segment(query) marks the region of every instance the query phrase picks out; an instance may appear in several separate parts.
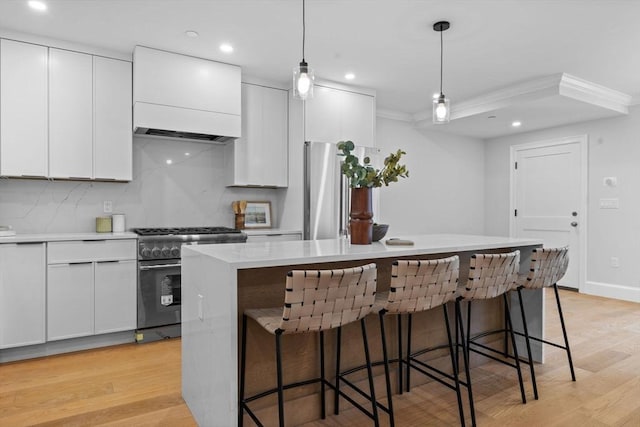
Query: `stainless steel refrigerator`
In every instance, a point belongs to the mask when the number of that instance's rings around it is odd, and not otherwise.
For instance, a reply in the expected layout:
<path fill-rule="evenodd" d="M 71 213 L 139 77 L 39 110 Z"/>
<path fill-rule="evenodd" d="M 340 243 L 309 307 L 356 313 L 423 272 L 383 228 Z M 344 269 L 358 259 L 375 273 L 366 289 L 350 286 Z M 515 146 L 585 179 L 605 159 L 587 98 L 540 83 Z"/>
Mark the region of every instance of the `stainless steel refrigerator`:
<path fill-rule="evenodd" d="M 315 142 L 306 141 L 304 147 L 304 240 L 332 239 L 348 235 L 350 193 L 347 178 L 341 174 L 340 167 L 343 157 L 338 156 L 337 143 Z M 379 168 L 379 150 L 371 147 L 356 146 L 353 152 L 362 162 L 363 157 L 370 156 L 372 166 Z M 378 201 L 378 192 L 374 188 L 373 195 L 373 203 L 374 216 L 377 211 Z"/>

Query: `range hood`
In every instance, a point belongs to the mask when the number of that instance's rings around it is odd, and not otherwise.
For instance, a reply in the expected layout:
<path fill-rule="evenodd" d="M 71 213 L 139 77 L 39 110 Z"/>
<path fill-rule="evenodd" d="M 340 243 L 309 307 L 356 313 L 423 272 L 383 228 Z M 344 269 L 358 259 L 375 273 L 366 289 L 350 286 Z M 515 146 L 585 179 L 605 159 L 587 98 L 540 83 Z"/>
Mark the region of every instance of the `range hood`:
<path fill-rule="evenodd" d="M 133 97 L 134 101 L 133 110 L 134 133 L 138 135 L 215 143 L 225 143 L 241 136 L 241 67 L 140 46 L 134 48 Z"/>

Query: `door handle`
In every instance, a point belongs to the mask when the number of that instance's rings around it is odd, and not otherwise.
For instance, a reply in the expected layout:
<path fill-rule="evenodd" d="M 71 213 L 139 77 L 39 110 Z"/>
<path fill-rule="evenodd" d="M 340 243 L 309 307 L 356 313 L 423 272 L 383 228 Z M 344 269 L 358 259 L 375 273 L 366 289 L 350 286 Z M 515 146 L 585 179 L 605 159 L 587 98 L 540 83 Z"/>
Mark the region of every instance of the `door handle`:
<path fill-rule="evenodd" d="M 574 221 L 569 224 L 573 227 L 577 227 L 578 223 Z"/>

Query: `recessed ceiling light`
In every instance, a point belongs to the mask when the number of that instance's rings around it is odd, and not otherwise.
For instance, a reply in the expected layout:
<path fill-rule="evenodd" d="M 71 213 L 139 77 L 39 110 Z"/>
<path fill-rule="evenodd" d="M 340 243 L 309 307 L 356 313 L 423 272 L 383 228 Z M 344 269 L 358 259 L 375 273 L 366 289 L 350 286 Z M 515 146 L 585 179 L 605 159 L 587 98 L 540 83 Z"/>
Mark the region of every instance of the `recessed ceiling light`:
<path fill-rule="evenodd" d="M 345 74 L 345 79 L 349 80 L 353 80 L 355 78 L 355 74 L 350 72 L 350 73 Z"/>
<path fill-rule="evenodd" d="M 172 159 L 167 159 L 166 162 L 167 165 L 171 165 L 173 163 Z"/>
<path fill-rule="evenodd" d="M 187 30 L 189 31 L 185 31 L 185 35 L 191 38 L 197 38 L 199 36 L 198 32 L 191 30 Z"/>
<path fill-rule="evenodd" d="M 519 121 L 515 121 L 511 123 L 512 127 L 520 127 L 522 123 Z"/>
<path fill-rule="evenodd" d="M 35 10 L 40 11 L 46 11 L 47 9 L 47 5 L 43 2 L 42 1 L 30 0 L 28 3 L 29 7 Z"/>
<path fill-rule="evenodd" d="M 234 51 L 234 48 L 230 44 L 224 43 L 219 46 L 220 50 L 225 53 L 230 53 Z"/>

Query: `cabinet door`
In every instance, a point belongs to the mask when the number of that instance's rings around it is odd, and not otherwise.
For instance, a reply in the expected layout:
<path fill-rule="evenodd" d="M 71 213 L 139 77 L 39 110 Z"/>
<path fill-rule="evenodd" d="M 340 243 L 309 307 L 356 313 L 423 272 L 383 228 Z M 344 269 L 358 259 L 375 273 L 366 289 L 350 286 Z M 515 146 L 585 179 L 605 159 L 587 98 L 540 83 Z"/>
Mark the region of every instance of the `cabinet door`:
<path fill-rule="evenodd" d="M 260 163 L 255 169 L 263 172 L 259 180 L 269 186 L 282 187 L 288 187 L 288 93 L 282 90 L 263 87 L 262 119 L 261 140 L 260 149 L 256 154 L 261 158 Z"/>
<path fill-rule="evenodd" d="M 137 272 L 136 261 L 97 262 L 95 266 L 95 334 L 127 330 L 132 330 L 136 328 L 136 294 Z"/>
<path fill-rule="evenodd" d="M 340 140 L 352 140 L 356 145 L 374 147 L 375 145 L 375 97 L 367 95 L 344 91 L 341 95 L 341 107 Z"/>
<path fill-rule="evenodd" d="M 230 185 L 241 186 L 255 186 L 286 187 L 288 183 L 288 93 L 283 90 L 256 85 L 242 83 L 242 137 L 225 147 L 225 155 L 231 157 L 227 159 L 227 172 L 232 180 Z"/>
<path fill-rule="evenodd" d="M 337 143 L 340 139 L 341 135 L 340 129 L 341 117 L 341 99 L 342 91 L 327 87 L 321 86 L 314 87 L 314 97 L 305 101 L 304 105 L 305 111 L 304 115 L 305 127 L 305 133 L 304 137 L 306 141 Z"/>
<path fill-rule="evenodd" d="M 45 272 L 46 264 L 44 243 L 30 243 L 28 244 L 0 244 L 0 349 L 12 347 L 37 344 L 45 342 Z"/>
<path fill-rule="evenodd" d="M 360 146 L 375 146 L 375 96 L 321 86 L 314 90 L 314 98 L 305 102 L 305 140 L 335 143 L 342 140 L 350 140 Z"/>
<path fill-rule="evenodd" d="M 94 330 L 94 272 L 92 261 L 83 263 L 53 264 L 48 266 L 47 293 L 47 337 L 49 341 L 83 336 L 92 335 Z"/>
<path fill-rule="evenodd" d="M 0 45 L 0 174 L 6 176 L 33 176 L 46 177 L 48 172 L 48 59 L 46 47 L 1 39 Z"/>
<path fill-rule="evenodd" d="M 108 179 L 128 181 L 132 180 L 132 86 L 131 63 L 123 61 L 93 56 L 94 86 L 94 179 Z"/>
<path fill-rule="evenodd" d="M 68 178 L 93 178 L 93 113 L 92 55 L 50 48 L 49 53 L 50 68 L 49 75 L 49 104 L 50 118 L 49 141 L 49 173 L 51 177 Z"/>

